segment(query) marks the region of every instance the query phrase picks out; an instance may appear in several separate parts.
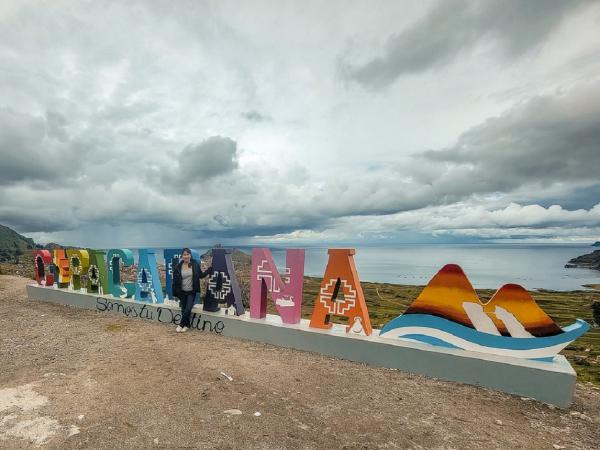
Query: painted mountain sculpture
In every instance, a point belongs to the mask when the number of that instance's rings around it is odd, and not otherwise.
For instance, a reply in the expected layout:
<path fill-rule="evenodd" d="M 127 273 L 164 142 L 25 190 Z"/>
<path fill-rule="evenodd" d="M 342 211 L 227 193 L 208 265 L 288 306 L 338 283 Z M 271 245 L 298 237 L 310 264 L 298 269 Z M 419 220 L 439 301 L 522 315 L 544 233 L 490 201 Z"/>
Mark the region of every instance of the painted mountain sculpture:
<path fill-rule="evenodd" d="M 486 304 L 481 302 L 467 277 L 458 265 L 451 264 L 443 267 L 433 278 L 404 314 L 392 320 L 381 329 L 380 336 L 387 338 L 398 338 L 452 348 L 531 359 L 543 359 L 552 358 L 571 342 L 579 337 L 589 329 L 589 324 L 579 319 L 574 324 L 562 329 L 539 307 L 529 293 L 521 286 L 514 284 L 508 284 L 501 287 Z"/>

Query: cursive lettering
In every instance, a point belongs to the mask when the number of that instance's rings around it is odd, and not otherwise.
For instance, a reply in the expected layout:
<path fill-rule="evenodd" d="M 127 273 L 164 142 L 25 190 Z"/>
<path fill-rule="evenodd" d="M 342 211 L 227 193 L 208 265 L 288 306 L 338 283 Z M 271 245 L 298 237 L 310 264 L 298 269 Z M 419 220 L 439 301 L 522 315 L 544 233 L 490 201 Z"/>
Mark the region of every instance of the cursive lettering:
<path fill-rule="evenodd" d="M 157 307 L 156 311 L 152 311 L 147 304 L 137 304 L 127 305 L 120 302 L 114 302 L 102 297 L 96 297 L 96 310 L 100 312 L 111 312 L 121 314 L 127 317 L 137 317 L 147 320 L 156 320 L 161 323 L 179 325 L 181 318 L 181 314 L 169 308 L 161 307 Z M 191 327 L 200 331 L 207 331 L 221 335 L 225 327 L 224 321 L 218 320 L 202 318 L 202 314 L 193 313 L 191 320 Z"/>

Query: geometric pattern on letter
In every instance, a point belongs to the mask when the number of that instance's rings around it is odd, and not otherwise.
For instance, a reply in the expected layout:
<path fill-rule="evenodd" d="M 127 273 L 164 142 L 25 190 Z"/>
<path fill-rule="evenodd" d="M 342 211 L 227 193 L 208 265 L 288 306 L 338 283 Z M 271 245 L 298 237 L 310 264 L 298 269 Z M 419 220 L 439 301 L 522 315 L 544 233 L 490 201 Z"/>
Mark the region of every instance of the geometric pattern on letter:
<path fill-rule="evenodd" d="M 261 319 L 266 318 L 267 302 L 267 297 L 270 296 L 275 305 L 283 323 L 292 324 L 300 323 L 301 318 L 301 310 L 304 275 L 304 261 L 305 251 L 301 249 L 286 249 L 286 257 L 285 272 L 280 274 L 275 264 L 270 250 L 265 248 L 252 248 L 252 266 L 250 282 L 250 318 Z"/>
<path fill-rule="evenodd" d="M 363 333 L 368 336 L 372 333 L 372 329 L 366 303 L 354 259 L 355 249 L 328 249 L 329 257 L 321 285 L 316 298 L 309 325 L 312 328 L 331 329 L 333 325 L 331 321 L 331 317 L 338 316 L 347 318 L 346 332 Z"/>
<path fill-rule="evenodd" d="M 343 316 L 356 305 L 356 291 L 351 284 L 350 284 L 344 279 L 340 279 L 341 282 L 340 287 L 344 295 L 344 299 L 340 299 L 339 297 L 332 301 L 332 297 L 335 286 L 337 282 L 337 279 L 330 279 L 320 290 L 319 300 L 323 305 L 329 314 Z"/>
<path fill-rule="evenodd" d="M 221 300 L 225 300 L 227 296 L 231 291 L 231 282 L 229 278 L 225 272 L 216 271 L 209 277 L 208 284 L 208 288 L 215 298 L 217 298 Z M 217 291 L 217 283 L 219 274 L 221 275 L 222 279 L 221 289 Z"/>
<path fill-rule="evenodd" d="M 266 284 L 268 292 L 273 293 L 280 293 L 281 291 L 278 285 L 279 284 L 275 282 L 275 278 L 272 272 L 268 267 L 269 266 L 268 261 L 263 259 L 260 264 L 257 268 L 257 275 L 256 277 L 257 281 L 264 280 Z M 280 275 L 282 282 L 288 284 L 290 283 L 290 279 L 291 269 L 286 267 L 284 273 Z M 293 296 L 287 296 L 286 300 L 293 303 L 294 301 Z"/>

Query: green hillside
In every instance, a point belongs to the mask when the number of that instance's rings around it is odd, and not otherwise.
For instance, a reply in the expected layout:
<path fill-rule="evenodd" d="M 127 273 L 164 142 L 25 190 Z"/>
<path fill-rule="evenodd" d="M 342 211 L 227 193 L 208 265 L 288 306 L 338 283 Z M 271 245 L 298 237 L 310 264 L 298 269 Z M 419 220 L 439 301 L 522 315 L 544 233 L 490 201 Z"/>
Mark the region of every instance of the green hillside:
<path fill-rule="evenodd" d="M 35 244 L 33 239 L 23 236 L 11 229 L 3 225 L 0 225 L 0 262 L 15 262 L 22 257 L 28 258 L 31 252 L 31 250 L 35 248 Z"/>

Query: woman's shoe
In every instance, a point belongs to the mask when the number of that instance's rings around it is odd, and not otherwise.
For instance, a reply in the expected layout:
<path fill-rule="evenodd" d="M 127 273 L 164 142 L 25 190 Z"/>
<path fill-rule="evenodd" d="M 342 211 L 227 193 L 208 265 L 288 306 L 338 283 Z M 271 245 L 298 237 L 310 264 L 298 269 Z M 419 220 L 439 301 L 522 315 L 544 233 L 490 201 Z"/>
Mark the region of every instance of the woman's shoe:
<path fill-rule="evenodd" d="M 181 330 L 181 332 L 186 332 L 188 329 L 188 327 L 183 327 Z"/>
<path fill-rule="evenodd" d="M 184 327 L 183 329 L 182 327 L 178 325 L 176 329 L 176 332 L 180 332 L 184 331 Z"/>

